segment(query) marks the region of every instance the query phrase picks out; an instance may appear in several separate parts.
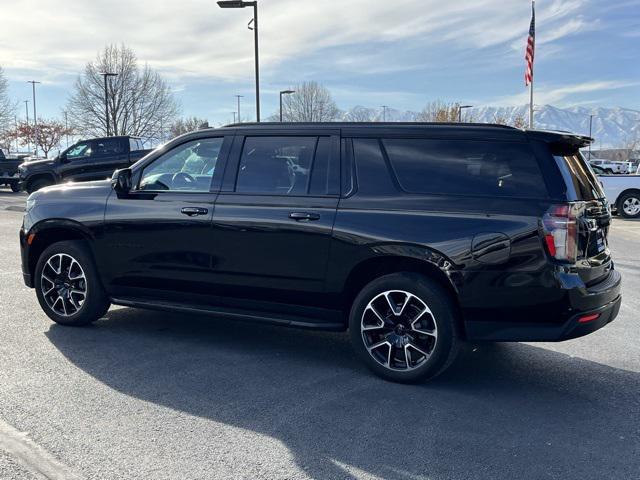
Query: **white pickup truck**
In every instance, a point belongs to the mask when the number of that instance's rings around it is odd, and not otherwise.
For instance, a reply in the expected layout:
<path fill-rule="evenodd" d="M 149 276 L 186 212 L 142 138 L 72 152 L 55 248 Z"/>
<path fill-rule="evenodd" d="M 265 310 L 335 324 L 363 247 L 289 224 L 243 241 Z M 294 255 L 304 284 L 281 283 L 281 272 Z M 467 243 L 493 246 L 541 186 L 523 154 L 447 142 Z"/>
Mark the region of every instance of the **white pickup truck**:
<path fill-rule="evenodd" d="M 620 215 L 626 218 L 640 218 L 640 175 L 636 174 L 628 175 L 609 175 L 599 173 L 598 169 L 594 168 L 603 186 L 607 198 L 612 208 L 618 211 Z"/>

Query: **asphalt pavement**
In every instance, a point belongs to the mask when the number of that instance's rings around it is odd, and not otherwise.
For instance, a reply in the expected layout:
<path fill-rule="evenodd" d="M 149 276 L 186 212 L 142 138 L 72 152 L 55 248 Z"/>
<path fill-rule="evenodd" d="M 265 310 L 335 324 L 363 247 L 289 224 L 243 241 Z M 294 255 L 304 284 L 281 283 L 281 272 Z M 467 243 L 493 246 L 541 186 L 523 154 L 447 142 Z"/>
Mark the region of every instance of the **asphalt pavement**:
<path fill-rule="evenodd" d="M 112 307 L 106 317 L 89 328 L 66 328 L 53 324 L 39 308 L 33 291 L 22 285 L 17 234 L 22 217 L 18 210 L 25 199 L 0 189 L 0 479 L 462 479 L 640 479 L 640 223 L 615 219 L 610 241 L 617 267 L 624 275 L 623 304 L 617 321 L 587 337 L 557 344 L 504 343 L 469 346 L 449 371 L 428 385 L 398 385 L 373 377 L 355 357 L 346 334 L 305 331 L 184 315 Z"/>

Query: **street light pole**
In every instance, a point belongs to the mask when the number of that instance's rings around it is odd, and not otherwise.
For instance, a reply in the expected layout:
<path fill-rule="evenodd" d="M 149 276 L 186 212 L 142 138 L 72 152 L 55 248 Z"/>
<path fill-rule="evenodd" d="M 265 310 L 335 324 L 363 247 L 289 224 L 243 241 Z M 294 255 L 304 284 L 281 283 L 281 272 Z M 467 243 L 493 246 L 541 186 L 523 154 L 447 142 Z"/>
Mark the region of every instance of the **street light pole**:
<path fill-rule="evenodd" d="M 287 95 L 295 93 L 295 91 L 293 90 L 282 90 L 284 91 L 280 91 L 280 97 L 279 95 L 280 101 L 280 106 L 279 115 L 280 123 L 284 122 L 283 121 L 283 95 Z"/>
<path fill-rule="evenodd" d="M 230 113 L 234 114 L 233 115 L 233 124 L 236 124 L 236 113 L 238 112 L 234 111 Z"/>
<path fill-rule="evenodd" d="M 253 7 L 253 18 L 249 23 L 248 28 L 254 32 L 255 81 L 256 95 L 256 119 L 258 123 L 261 121 L 260 114 L 260 86 L 259 63 L 259 42 L 258 19 L 258 5 L 257 1 L 230 0 L 223 0 L 216 2 L 220 8 L 240 8 Z"/>
<path fill-rule="evenodd" d="M 102 75 L 104 79 L 104 90 L 105 112 L 106 134 L 108 138 L 110 135 L 110 124 L 109 120 L 108 97 L 108 85 L 107 81 L 108 77 L 113 77 L 119 75 L 116 73 L 104 72 L 99 74 Z"/>
<path fill-rule="evenodd" d="M 28 128 L 29 123 L 29 119 L 28 106 L 29 100 L 24 100 L 25 106 L 26 122 Z M 31 146 L 30 143 L 31 139 L 27 132 L 27 143 L 28 143 L 27 147 L 27 151 L 32 151 L 30 150 Z"/>
<path fill-rule="evenodd" d="M 471 108 L 474 106 L 470 105 L 461 105 L 460 107 L 459 105 L 458 116 L 458 123 L 462 123 L 462 110 L 465 109 Z"/>
<path fill-rule="evenodd" d="M 38 152 L 39 134 L 38 130 L 37 121 L 36 97 L 35 85 L 41 83 L 37 81 L 31 80 L 33 81 L 27 81 L 27 83 L 31 83 L 32 85 L 33 110 L 34 129 L 35 137 L 35 142 L 34 149 L 35 155 L 37 158 Z"/>

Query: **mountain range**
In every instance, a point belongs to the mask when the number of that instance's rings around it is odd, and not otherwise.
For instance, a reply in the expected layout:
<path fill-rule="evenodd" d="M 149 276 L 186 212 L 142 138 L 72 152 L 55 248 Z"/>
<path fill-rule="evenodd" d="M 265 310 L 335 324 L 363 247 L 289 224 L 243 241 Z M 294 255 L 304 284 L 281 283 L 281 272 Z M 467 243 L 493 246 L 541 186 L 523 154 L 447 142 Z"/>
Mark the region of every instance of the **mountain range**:
<path fill-rule="evenodd" d="M 590 115 L 593 115 L 592 135 L 595 139 L 595 148 L 628 148 L 636 142 L 635 149 L 640 148 L 640 110 L 617 107 L 610 108 L 602 107 L 587 108 L 582 106 L 565 108 L 561 108 L 550 105 L 537 106 L 534 116 L 534 128 L 543 129 L 568 131 L 585 135 L 589 134 Z M 514 124 L 518 118 L 528 120 L 528 104 L 518 106 L 485 106 L 466 109 L 463 113 L 463 120 L 484 123 L 494 123 L 498 118 L 509 124 Z M 344 112 L 343 119 L 366 118 L 371 121 L 389 121 L 393 122 L 414 121 L 418 118 L 420 112 L 412 111 L 403 111 L 390 108 L 370 108 L 358 106 Z"/>

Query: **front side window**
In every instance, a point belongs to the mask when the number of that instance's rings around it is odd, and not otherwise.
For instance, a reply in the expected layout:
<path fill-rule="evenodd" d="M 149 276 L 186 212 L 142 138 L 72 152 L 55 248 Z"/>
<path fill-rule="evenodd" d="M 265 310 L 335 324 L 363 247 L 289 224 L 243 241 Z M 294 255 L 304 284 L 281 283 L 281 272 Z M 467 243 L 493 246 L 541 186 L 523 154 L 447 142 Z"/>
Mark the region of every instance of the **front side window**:
<path fill-rule="evenodd" d="M 544 198 L 548 195 L 543 177 L 536 159 L 525 144 L 489 141 L 462 140 L 402 139 L 384 139 L 383 144 L 398 181 L 403 190 L 413 193 L 428 193 L 441 194 Z"/>
<path fill-rule="evenodd" d="M 319 137 L 246 137 L 239 166 L 235 192 L 250 194 L 285 195 L 305 195 L 309 193 L 311 176 L 311 169 Z M 314 181 L 314 188 L 323 189 L 323 180 L 319 179 Z"/>
<path fill-rule="evenodd" d="M 196 140 L 179 145 L 157 159 L 151 164 L 145 168 L 142 174 L 139 186 L 139 190 L 167 191 L 209 192 L 212 179 L 224 139 L 220 137 Z"/>
<path fill-rule="evenodd" d="M 66 154 L 66 158 L 69 160 L 75 160 L 85 158 L 90 156 L 92 152 L 91 146 L 91 142 L 83 142 L 76 145 L 69 150 Z"/>

